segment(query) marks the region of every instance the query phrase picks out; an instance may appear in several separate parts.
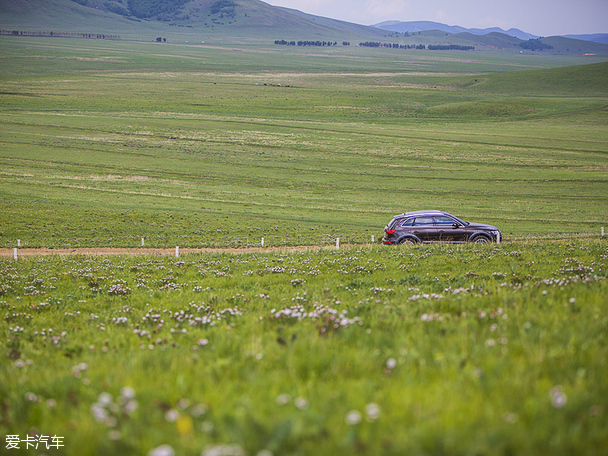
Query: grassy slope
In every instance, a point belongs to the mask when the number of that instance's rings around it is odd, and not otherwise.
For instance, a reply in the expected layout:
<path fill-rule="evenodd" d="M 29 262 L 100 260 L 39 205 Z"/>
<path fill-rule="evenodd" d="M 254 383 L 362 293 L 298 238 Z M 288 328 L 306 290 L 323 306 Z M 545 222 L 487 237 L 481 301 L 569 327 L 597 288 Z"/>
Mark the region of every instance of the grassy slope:
<path fill-rule="evenodd" d="M 372 36 L 377 36 L 383 32 L 368 27 L 338 23 L 338 28 L 333 25 L 338 21 L 324 20 L 317 21 L 312 17 L 298 15 L 281 8 L 277 8 L 256 0 L 240 0 L 236 9 L 236 17 L 232 18 L 210 15 L 210 8 L 214 1 L 193 2 L 185 7 L 184 14 L 187 19 L 178 19 L 166 21 L 146 20 L 125 17 L 94 8 L 89 8 L 69 0 L 32 0 L 24 2 L 16 2 L 9 0 L 1 0 L 0 5 L 0 28 L 10 30 L 51 31 L 118 34 L 124 39 L 132 40 L 151 41 L 160 35 L 174 42 L 199 42 L 203 40 L 210 42 L 235 43 L 267 43 L 284 37 L 292 39 L 344 41 L 342 40 L 365 41 L 368 33 Z"/>
<path fill-rule="evenodd" d="M 513 70 L 518 58 L 477 55 L 475 60 L 448 53 L 387 53 L 359 48 L 315 51 L 283 48 L 243 48 L 240 52 L 212 47 L 5 38 L 2 93 L 2 209 L 9 223 L 2 227 L 3 244 L 9 247 L 19 238 L 29 245 L 138 245 L 142 235 L 159 245 L 254 245 L 263 237 L 275 244 L 330 243 L 337 237 L 358 243 L 379 235 L 390 216 L 408 209 L 438 207 L 466 218 L 492 222 L 509 234 L 596 231 L 605 219 L 606 160 L 604 64 L 588 67 L 461 77 L 457 72 Z M 531 60 L 528 55 L 519 65 L 554 64 L 559 61 Z M 563 83 L 564 76 L 585 83 Z"/>
<path fill-rule="evenodd" d="M 479 90 L 483 91 L 500 92 L 507 94 L 516 94 L 529 97 L 545 97 L 549 96 L 562 97 L 604 97 L 608 90 L 608 80 L 605 76 L 608 72 L 608 63 L 604 62 L 580 67 L 567 67 L 552 69 L 548 71 L 542 71 L 511 73 L 496 75 L 482 79 L 479 83 Z"/>
<path fill-rule="evenodd" d="M 29 0 L 23 1 L 1 0 L 0 5 L 0 26 L 4 29 L 14 30 L 50 31 L 54 30 L 65 32 L 100 33 L 104 32 L 121 35 L 125 30 L 132 29 L 135 33 L 141 28 L 139 22 L 129 20 L 123 17 L 96 9 L 88 8 L 70 0 Z"/>

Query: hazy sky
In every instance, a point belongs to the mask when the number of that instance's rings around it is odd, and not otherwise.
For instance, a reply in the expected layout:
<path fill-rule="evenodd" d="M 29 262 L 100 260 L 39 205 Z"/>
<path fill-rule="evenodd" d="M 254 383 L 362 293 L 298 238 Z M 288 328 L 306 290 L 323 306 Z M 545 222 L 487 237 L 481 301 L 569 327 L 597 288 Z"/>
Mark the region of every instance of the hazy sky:
<path fill-rule="evenodd" d="M 608 0 L 264 0 L 269 4 L 296 9 L 306 13 L 367 25 L 373 25 L 387 20 L 414 21 L 426 20 L 472 28 L 500 27 L 505 30 L 516 28 L 535 35 L 545 36 L 571 34 L 608 33 Z"/>

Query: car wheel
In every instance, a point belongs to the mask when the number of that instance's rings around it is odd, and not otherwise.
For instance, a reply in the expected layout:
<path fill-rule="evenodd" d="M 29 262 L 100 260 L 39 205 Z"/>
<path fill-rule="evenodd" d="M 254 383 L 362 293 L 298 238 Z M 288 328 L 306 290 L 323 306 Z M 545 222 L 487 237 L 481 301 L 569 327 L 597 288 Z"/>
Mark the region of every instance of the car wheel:
<path fill-rule="evenodd" d="M 485 244 L 490 242 L 490 239 L 485 236 L 481 235 L 477 236 L 472 240 L 473 243 L 480 244 Z"/>
<path fill-rule="evenodd" d="M 399 244 L 406 245 L 415 245 L 416 243 L 417 242 L 413 239 L 411 238 L 405 238 L 399 242 Z"/>

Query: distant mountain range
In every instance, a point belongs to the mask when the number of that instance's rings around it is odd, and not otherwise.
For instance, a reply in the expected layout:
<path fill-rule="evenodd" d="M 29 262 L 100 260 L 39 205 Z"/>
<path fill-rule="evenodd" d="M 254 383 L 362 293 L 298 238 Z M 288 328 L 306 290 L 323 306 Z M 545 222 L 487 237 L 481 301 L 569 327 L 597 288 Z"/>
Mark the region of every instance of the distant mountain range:
<path fill-rule="evenodd" d="M 453 34 L 466 32 L 475 35 L 485 35 L 491 33 L 502 33 L 507 35 L 516 37 L 523 40 L 535 39 L 540 37 L 522 31 L 518 29 L 512 28 L 506 31 L 498 27 L 482 29 L 475 28 L 471 29 L 459 26 L 453 26 L 431 21 L 410 21 L 406 22 L 398 21 L 386 21 L 372 26 L 389 31 L 404 33 L 414 33 L 423 31 L 438 30 Z"/>
<path fill-rule="evenodd" d="M 523 40 L 537 39 L 541 37 L 513 28 L 506 30 L 497 27 L 481 29 L 475 28 L 467 28 L 459 26 L 451 26 L 441 23 L 430 21 L 386 21 L 372 26 L 374 27 L 389 31 L 400 33 L 414 33 L 426 31 L 437 30 L 452 34 L 465 33 L 469 33 L 473 35 L 481 36 L 493 33 L 500 33 Z M 608 44 L 608 33 L 605 34 L 567 35 L 562 35 L 563 37 L 573 39 Z"/>

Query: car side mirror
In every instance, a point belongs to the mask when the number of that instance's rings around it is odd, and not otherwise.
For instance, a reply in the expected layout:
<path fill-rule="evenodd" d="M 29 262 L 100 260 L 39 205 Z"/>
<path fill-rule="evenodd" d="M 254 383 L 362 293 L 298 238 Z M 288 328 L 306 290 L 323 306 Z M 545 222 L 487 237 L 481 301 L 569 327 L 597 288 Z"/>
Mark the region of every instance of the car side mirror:
<path fill-rule="evenodd" d="M 459 228 L 461 226 L 458 222 L 454 222 L 453 227 L 454 228 Z"/>

